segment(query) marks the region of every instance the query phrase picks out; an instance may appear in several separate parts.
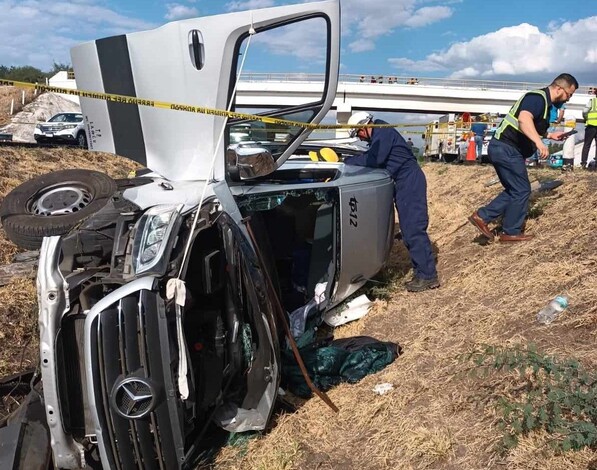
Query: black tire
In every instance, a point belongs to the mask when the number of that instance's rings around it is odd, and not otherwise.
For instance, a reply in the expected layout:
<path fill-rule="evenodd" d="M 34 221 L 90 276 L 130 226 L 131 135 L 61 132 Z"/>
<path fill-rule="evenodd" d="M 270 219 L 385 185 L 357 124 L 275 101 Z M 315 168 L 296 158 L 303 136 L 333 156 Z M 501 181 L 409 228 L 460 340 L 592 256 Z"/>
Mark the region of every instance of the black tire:
<path fill-rule="evenodd" d="M 62 235 L 70 231 L 74 226 L 94 213 L 104 206 L 117 188 L 115 181 L 106 174 L 90 170 L 62 170 L 42 175 L 27 181 L 13 189 L 4 199 L 0 207 L 0 220 L 8 238 L 19 247 L 31 250 L 38 249 L 44 236 Z"/>
<path fill-rule="evenodd" d="M 86 135 L 84 131 L 80 131 L 77 135 L 77 143 L 79 147 L 86 149 L 88 148 L 88 145 Z"/>

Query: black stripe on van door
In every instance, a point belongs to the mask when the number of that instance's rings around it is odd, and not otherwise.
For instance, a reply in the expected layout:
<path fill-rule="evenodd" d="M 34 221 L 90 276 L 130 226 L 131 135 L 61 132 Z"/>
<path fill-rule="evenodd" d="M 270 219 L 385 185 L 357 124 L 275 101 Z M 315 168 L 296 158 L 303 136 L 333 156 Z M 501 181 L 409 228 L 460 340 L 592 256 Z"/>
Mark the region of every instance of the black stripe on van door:
<path fill-rule="evenodd" d="M 126 36 L 120 35 L 95 41 L 105 93 L 123 95 L 136 97 L 136 94 Z M 140 118 L 138 105 L 112 102 L 107 103 L 116 154 L 128 157 L 145 166 L 147 162 L 144 138 Z"/>

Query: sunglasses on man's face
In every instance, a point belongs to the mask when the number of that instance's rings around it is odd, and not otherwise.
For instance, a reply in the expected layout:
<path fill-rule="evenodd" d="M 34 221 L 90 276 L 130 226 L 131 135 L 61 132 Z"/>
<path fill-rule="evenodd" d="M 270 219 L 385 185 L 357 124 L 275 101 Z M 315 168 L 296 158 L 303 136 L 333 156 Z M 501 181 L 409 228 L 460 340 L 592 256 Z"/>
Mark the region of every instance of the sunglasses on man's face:
<path fill-rule="evenodd" d="M 557 86 L 561 89 L 566 93 L 567 100 L 569 100 L 573 95 L 575 90 L 569 91 L 564 88 L 565 87 L 559 86 Z"/>

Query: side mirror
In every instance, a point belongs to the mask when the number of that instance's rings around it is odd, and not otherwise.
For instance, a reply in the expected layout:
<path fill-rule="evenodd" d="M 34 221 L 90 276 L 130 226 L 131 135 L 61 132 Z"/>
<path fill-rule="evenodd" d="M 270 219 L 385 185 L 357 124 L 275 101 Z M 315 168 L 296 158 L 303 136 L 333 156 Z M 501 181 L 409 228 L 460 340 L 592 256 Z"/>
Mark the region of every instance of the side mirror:
<path fill-rule="evenodd" d="M 231 177 L 234 181 L 238 181 L 252 179 L 270 174 L 276 170 L 276 164 L 271 152 L 255 143 L 243 143 L 228 147 L 227 156 L 228 170 Z"/>

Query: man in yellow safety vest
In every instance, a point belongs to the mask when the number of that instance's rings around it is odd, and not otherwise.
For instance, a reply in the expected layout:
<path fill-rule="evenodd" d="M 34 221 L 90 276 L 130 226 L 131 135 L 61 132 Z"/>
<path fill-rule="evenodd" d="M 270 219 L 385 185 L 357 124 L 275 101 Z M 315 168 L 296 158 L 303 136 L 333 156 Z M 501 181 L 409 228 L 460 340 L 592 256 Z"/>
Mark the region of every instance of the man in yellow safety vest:
<path fill-rule="evenodd" d="M 469 221 L 488 239 L 493 240 L 494 236 L 487 224 L 503 215 L 502 232 L 499 237 L 500 242 L 515 242 L 531 240 L 532 236 L 521 232 L 527 212 L 531 188 L 525 163 L 525 159 L 529 157 L 536 151 L 540 158 L 545 159 L 549 154 L 547 146 L 543 143 L 542 138 L 561 141 L 565 139 L 562 131 L 548 132 L 551 103 L 565 103 L 571 98 L 579 85 L 576 79 L 570 74 L 564 73 L 557 76 L 548 87 L 527 92 L 514 104 L 499 126 L 488 146 L 488 156 L 495 169 L 504 190 L 486 206 L 480 208 L 469 217 Z"/>
<path fill-rule="evenodd" d="M 581 166 L 586 169 L 589 151 L 594 140 L 596 146 L 594 159 L 597 160 L 597 96 L 595 97 L 591 98 L 591 99 L 583 112 L 583 116 L 585 120 L 585 134 L 581 157 Z M 597 89 L 597 88 L 593 89 L 593 93 L 597 95 Z"/>

